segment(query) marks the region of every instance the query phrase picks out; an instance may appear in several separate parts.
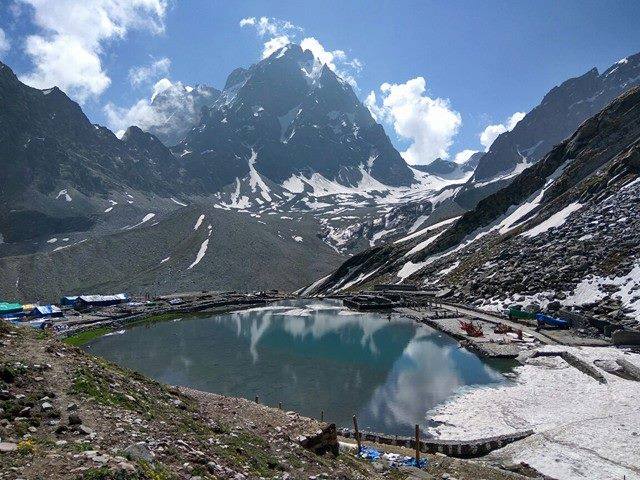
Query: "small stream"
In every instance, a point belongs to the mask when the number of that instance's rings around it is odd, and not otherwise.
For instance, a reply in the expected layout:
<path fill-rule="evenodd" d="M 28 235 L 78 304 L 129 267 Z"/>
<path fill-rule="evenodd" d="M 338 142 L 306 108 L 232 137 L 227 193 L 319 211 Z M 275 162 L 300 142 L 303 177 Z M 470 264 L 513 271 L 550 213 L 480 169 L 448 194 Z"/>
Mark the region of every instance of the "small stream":
<path fill-rule="evenodd" d="M 431 328 L 401 317 L 377 313 L 358 313 L 344 309 L 339 301 L 285 301 L 266 307 L 207 317 L 183 319 L 137 326 L 118 334 L 101 337 L 86 345 L 87 351 L 166 383 L 187 386 L 200 390 L 253 399 L 259 394 L 261 403 L 276 406 L 282 401 L 283 407 L 317 419 L 324 410 L 325 419 L 349 428 L 353 413 L 358 415 L 360 429 L 410 436 L 416 423 L 427 427 L 426 411 L 465 388 L 507 382 L 502 373 L 511 365 L 496 361 L 488 362 L 459 347 L 457 341 Z"/>

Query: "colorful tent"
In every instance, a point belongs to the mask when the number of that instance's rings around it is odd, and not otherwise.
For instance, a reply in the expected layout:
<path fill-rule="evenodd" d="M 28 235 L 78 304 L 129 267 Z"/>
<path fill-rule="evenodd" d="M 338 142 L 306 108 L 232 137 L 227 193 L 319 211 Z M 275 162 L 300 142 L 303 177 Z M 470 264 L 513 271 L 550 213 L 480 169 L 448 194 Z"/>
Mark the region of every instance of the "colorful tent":
<path fill-rule="evenodd" d="M 22 313 L 23 309 L 23 308 L 22 304 L 16 303 L 14 303 L 0 302 L 0 315 Z"/>

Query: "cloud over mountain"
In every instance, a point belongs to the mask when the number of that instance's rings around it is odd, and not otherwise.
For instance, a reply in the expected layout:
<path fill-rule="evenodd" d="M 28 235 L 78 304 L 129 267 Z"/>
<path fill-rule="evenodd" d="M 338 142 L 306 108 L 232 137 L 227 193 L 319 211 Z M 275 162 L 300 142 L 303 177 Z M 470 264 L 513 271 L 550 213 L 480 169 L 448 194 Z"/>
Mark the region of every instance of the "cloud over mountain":
<path fill-rule="evenodd" d="M 462 123 L 461 115 L 451 108 L 449 100 L 441 98 L 431 98 L 426 93 L 426 80 L 420 76 L 401 84 L 394 84 L 384 83 L 380 86 L 381 98 L 380 105 L 375 92 L 371 91 L 365 100 L 365 104 L 376 118 L 390 123 L 398 136 L 410 142 L 409 146 L 402 154 L 403 158 L 410 164 L 429 164 L 437 158 L 450 158 L 449 149 Z"/>
<path fill-rule="evenodd" d="M 82 103 L 90 97 L 97 97 L 109 87 L 111 80 L 102 64 L 103 46 L 108 42 L 124 38 L 130 30 L 146 30 L 154 34 L 164 32 L 164 19 L 167 8 L 167 0 L 87 0 L 80 2 L 69 0 L 21 0 L 32 8 L 33 22 L 40 31 L 36 34 L 28 35 L 25 40 L 24 47 L 34 66 L 33 70 L 22 76 L 24 82 L 37 88 L 46 88 L 57 85 Z"/>

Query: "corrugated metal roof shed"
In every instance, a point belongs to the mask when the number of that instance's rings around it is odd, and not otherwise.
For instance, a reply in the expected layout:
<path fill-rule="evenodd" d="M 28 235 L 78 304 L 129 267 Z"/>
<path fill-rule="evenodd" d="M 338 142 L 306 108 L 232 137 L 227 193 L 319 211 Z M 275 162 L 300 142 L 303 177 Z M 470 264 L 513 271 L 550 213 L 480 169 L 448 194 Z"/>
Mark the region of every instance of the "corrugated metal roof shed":
<path fill-rule="evenodd" d="M 38 306 L 31 310 L 29 315 L 35 317 L 57 316 L 61 316 L 62 312 L 60 308 L 54 305 L 44 305 Z"/>

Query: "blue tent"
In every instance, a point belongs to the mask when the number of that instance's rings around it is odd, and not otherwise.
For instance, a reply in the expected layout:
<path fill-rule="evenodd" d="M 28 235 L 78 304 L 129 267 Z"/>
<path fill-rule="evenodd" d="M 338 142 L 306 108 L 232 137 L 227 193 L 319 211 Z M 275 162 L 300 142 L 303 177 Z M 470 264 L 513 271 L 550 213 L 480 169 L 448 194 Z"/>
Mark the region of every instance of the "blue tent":
<path fill-rule="evenodd" d="M 568 328 L 571 324 L 566 320 L 562 319 L 553 317 L 538 312 L 535 316 L 539 326 L 546 324 L 560 328 Z"/>

